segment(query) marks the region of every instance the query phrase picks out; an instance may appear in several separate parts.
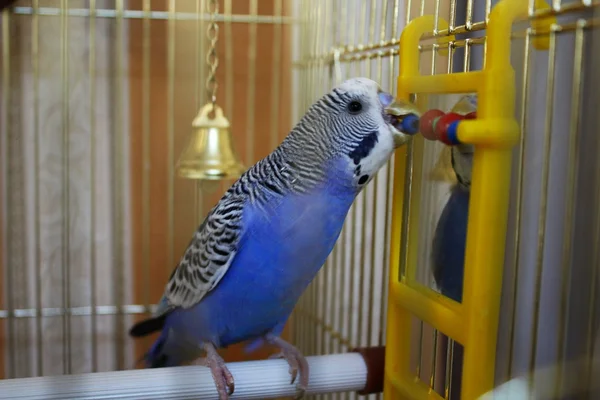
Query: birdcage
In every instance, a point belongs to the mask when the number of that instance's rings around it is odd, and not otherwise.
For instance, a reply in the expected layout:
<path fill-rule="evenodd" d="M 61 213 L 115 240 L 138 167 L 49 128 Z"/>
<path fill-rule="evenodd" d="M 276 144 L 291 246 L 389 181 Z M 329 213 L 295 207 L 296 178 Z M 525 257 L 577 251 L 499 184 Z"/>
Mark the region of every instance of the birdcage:
<path fill-rule="evenodd" d="M 358 348 L 386 346 L 385 394 L 370 394 L 369 398 L 474 398 L 515 377 L 526 376 L 528 394 L 557 399 L 592 387 L 597 318 L 598 242 L 600 231 L 596 126 L 594 102 L 598 88 L 597 1 L 586 0 L 544 2 L 501 0 L 371 0 L 367 1 L 279 0 L 220 1 L 217 15 L 207 12 L 208 0 L 18 1 L 2 12 L 2 90 L 0 271 L 3 277 L 0 301 L 0 379 L 98 372 L 115 384 L 131 379 L 130 394 L 154 380 L 170 388 L 152 398 L 167 398 L 173 389 L 199 384 L 197 372 L 187 375 L 110 375 L 112 371 L 131 369 L 151 341 L 131 342 L 126 331 L 136 319 L 150 313 L 191 234 L 230 182 L 209 185 L 177 175 L 177 161 L 190 141 L 194 118 L 217 83 L 217 100 L 229 122 L 233 146 L 246 167 L 270 152 L 313 101 L 338 82 L 354 76 L 369 76 L 397 95 L 414 101 L 423 112 L 435 108 L 449 112 L 463 92 L 480 92 L 483 79 L 460 73 L 483 71 L 483 62 L 509 49 L 515 82 L 508 73 L 492 109 L 478 110 L 478 118 L 503 117 L 500 127 L 514 116 L 520 136 L 501 151 L 484 141 L 476 144 L 465 266 L 465 299 L 462 305 L 439 294 L 431 273 L 433 236 L 451 187 L 458 182 L 450 161 L 450 146 L 417 137 L 378 174 L 353 204 L 340 238 L 325 267 L 303 295 L 284 335 L 308 355 L 343 354 Z M 367 379 L 363 369 L 352 386 L 353 376 L 333 388 L 325 377 L 314 392 L 325 398 L 355 398 Z M 60 394 L 59 385 L 74 385 L 73 394 L 92 390 L 80 381 L 56 378 L 24 382 L 14 391 L 42 387 Z M 236 346 L 223 352 L 227 361 L 266 359 L 267 351 L 246 355 Z M 509 18 L 490 15 L 507 6 L 522 19 L 510 29 Z M 215 60 L 207 34 L 215 20 L 219 26 Z M 489 45 L 492 26 L 505 45 Z M 434 79 L 412 79 L 410 90 L 402 86 L 417 74 Z M 286 367 L 276 379 L 288 380 Z M 580 360 L 576 375 L 569 363 Z M 254 398 L 269 397 L 258 388 Z M 422 28 L 427 35 L 408 37 Z M 495 155 L 498 168 L 488 167 Z M 550 367 L 544 376 L 532 373 Z"/>

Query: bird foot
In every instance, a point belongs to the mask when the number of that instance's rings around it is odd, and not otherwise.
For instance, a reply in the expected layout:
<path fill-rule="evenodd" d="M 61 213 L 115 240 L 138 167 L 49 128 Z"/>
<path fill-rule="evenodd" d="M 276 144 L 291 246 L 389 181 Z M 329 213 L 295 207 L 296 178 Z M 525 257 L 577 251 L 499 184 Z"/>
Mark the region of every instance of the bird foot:
<path fill-rule="evenodd" d="M 205 344 L 204 348 L 207 354 L 205 358 L 198 360 L 197 364 L 210 368 L 219 396 L 219 400 L 228 400 L 229 396 L 233 394 L 235 388 L 233 376 L 226 366 L 224 361 L 218 354 L 215 347 L 211 344 Z"/>
<path fill-rule="evenodd" d="M 299 393 L 295 398 L 300 399 L 303 397 L 308 386 L 309 380 L 309 366 L 304 356 L 297 348 L 278 337 L 272 336 L 267 336 L 267 342 L 280 348 L 280 352 L 270 356 L 269 359 L 280 358 L 284 358 L 287 362 L 289 366 L 289 372 L 291 376 L 291 383 L 293 384 L 299 375 L 297 386 Z"/>

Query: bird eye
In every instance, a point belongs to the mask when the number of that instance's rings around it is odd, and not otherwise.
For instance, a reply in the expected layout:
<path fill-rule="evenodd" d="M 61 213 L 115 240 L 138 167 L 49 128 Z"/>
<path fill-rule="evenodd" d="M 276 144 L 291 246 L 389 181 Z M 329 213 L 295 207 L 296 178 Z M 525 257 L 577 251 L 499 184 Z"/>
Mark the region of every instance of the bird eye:
<path fill-rule="evenodd" d="M 360 102 L 356 101 L 353 101 L 348 104 L 348 109 L 351 114 L 355 114 L 359 113 L 362 109 L 362 105 Z"/>

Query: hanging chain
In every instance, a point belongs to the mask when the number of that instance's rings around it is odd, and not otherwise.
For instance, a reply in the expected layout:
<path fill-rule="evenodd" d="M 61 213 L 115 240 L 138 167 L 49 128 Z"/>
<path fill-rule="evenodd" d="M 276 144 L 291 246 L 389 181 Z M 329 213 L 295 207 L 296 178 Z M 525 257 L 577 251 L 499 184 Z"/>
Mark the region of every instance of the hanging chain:
<path fill-rule="evenodd" d="M 213 112 L 216 104 L 216 94 L 218 86 L 216 79 L 216 72 L 218 65 L 218 60 L 216 48 L 218 37 L 219 28 L 216 22 L 216 18 L 219 8 L 218 0 L 210 0 L 207 4 L 207 8 L 210 15 L 210 21 L 207 30 L 207 37 L 210 42 L 210 48 L 207 54 L 206 59 L 209 68 L 208 77 L 206 83 L 206 88 L 208 92 L 208 99 L 212 104 Z"/>

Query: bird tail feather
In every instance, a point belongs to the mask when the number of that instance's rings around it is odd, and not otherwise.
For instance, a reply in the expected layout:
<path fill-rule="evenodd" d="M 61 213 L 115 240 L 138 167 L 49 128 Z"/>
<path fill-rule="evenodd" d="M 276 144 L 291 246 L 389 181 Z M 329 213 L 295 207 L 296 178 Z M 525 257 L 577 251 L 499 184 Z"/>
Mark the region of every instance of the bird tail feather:
<path fill-rule="evenodd" d="M 129 332 L 130 336 L 135 338 L 139 337 L 143 337 L 155 332 L 162 330 L 165 324 L 166 319 L 167 315 L 164 314 L 159 316 L 146 319 L 141 321 L 137 323 L 131 328 Z"/>
<path fill-rule="evenodd" d="M 142 362 L 144 362 L 147 368 L 157 368 L 167 366 L 167 355 L 162 351 L 165 345 L 166 337 L 164 330 L 157 340 L 153 344 L 149 351 L 136 360 L 134 368 Z M 155 332 L 163 330 L 167 315 L 165 314 L 158 316 L 149 318 L 136 323 L 129 331 L 130 336 L 137 338 L 147 336 Z"/>

